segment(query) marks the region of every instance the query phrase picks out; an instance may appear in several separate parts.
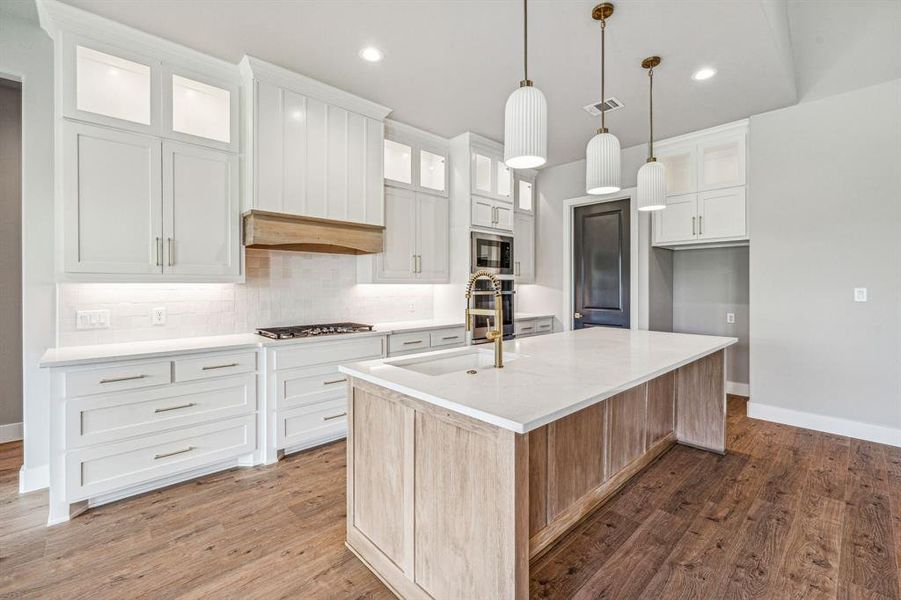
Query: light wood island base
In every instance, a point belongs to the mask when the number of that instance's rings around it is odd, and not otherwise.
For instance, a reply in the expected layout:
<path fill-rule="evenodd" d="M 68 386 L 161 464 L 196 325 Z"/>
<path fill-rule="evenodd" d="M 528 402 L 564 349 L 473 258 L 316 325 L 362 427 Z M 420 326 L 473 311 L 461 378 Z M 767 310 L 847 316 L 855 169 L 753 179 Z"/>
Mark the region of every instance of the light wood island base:
<path fill-rule="evenodd" d="M 400 598 L 528 598 L 529 562 L 542 554 L 583 518 L 598 508 L 629 480 L 677 442 L 721 453 L 725 447 L 725 352 L 721 350 L 522 435 L 353 377 L 349 378 L 347 462 L 347 546 Z"/>

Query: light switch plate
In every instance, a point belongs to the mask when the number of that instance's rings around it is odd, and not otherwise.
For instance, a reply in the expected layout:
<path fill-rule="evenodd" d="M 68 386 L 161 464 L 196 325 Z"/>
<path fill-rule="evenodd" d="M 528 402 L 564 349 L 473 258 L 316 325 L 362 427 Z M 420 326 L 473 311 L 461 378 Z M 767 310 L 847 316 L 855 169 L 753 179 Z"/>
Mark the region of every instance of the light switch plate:
<path fill-rule="evenodd" d="M 735 322 L 735 314 L 730 312 L 726 314 L 726 320 L 727 324 L 734 324 Z"/>
<path fill-rule="evenodd" d="M 868 293 L 867 288 L 854 288 L 854 302 L 867 302 Z"/>
<path fill-rule="evenodd" d="M 105 329 L 110 327 L 110 311 L 106 309 L 100 309 L 98 310 L 81 310 L 76 312 L 76 329 Z"/>
<path fill-rule="evenodd" d="M 154 326 L 161 326 L 166 324 L 167 316 L 166 307 L 154 307 L 151 312 L 151 324 Z"/>

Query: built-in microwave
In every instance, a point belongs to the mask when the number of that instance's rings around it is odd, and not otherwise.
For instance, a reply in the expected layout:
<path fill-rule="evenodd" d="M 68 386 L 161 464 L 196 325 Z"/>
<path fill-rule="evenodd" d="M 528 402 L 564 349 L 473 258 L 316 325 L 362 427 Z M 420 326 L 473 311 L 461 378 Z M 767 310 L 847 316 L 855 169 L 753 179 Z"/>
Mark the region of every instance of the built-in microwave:
<path fill-rule="evenodd" d="M 514 275 L 513 237 L 473 231 L 471 235 L 471 273 L 480 270 L 486 270 L 499 275 Z"/>

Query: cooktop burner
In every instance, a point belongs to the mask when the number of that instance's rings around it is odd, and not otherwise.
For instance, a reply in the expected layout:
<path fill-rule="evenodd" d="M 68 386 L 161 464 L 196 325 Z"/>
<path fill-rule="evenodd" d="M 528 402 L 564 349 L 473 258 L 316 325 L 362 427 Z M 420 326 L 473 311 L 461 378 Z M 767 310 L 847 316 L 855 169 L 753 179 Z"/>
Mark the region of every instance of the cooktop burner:
<path fill-rule="evenodd" d="M 257 334 L 274 339 L 282 339 L 301 338 L 325 335 L 343 334 L 372 331 L 374 326 L 349 322 L 341 322 L 343 323 L 320 324 L 283 327 L 263 328 L 257 330 Z"/>

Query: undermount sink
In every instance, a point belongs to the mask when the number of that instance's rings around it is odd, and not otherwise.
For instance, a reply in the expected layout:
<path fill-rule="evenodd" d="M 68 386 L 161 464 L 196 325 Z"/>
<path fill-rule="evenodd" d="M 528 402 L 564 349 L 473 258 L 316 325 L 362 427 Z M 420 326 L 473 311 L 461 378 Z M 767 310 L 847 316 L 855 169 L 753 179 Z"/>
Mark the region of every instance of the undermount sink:
<path fill-rule="evenodd" d="M 451 373 L 494 369 L 494 349 L 465 348 L 457 352 L 431 356 L 425 356 L 406 358 L 390 362 L 391 365 L 431 376 L 445 375 Z M 511 353 L 504 353 L 504 364 L 516 359 L 518 355 Z"/>

